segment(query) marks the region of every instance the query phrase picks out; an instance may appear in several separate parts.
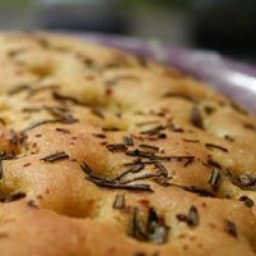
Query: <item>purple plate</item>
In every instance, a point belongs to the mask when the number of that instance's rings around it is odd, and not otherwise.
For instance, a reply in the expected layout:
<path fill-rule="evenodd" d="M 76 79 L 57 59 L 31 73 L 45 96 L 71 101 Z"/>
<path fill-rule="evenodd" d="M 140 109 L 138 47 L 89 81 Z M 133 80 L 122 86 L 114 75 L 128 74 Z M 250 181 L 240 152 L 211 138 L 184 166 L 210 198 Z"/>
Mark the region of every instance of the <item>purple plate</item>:
<path fill-rule="evenodd" d="M 206 82 L 211 86 L 217 89 L 246 108 L 251 112 L 256 113 L 256 67 L 254 67 L 227 59 L 217 53 L 208 51 L 180 48 L 164 45 L 157 41 L 146 41 L 134 38 L 120 37 L 95 34 L 79 34 L 79 36 L 105 45 L 117 48 L 154 59 L 164 64 L 174 66 Z"/>

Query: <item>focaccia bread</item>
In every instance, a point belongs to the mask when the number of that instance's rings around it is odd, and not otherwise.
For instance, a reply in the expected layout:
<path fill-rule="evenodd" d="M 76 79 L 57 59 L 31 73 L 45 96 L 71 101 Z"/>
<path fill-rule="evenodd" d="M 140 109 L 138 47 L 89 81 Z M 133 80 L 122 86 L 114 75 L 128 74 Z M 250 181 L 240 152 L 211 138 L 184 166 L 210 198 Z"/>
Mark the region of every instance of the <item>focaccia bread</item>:
<path fill-rule="evenodd" d="M 9 33 L 0 35 L 0 256 L 7 256 L 100 256 L 104 255 L 141 256 L 199 255 L 203 256 L 256 255 L 256 223 L 254 202 L 256 198 L 256 118 L 239 107 L 230 100 L 198 81 L 176 70 L 158 65 L 149 60 L 64 36 L 47 34 Z"/>

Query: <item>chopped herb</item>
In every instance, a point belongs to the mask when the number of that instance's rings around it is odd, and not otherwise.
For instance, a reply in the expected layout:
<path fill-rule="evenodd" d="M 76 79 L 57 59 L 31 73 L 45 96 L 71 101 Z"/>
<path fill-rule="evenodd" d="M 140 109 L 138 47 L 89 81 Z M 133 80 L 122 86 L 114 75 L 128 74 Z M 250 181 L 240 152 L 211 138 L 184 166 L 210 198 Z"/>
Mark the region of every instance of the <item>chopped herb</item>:
<path fill-rule="evenodd" d="M 204 129 L 203 118 L 199 109 L 198 106 L 194 105 L 193 109 L 192 107 L 191 113 L 190 120 L 192 124 L 196 127 L 200 129 Z"/>
<path fill-rule="evenodd" d="M 43 109 L 41 108 L 29 107 L 26 107 L 22 108 L 23 113 L 24 112 L 31 113 L 35 112 L 39 112 Z"/>
<path fill-rule="evenodd" d="M 195 158 L 191 158 L 187 159 L 184 163 L 184 167 L 186 167 L 190 165 L 194 162 Z"/>
<path fill-rule="evenodd" d="M 166 139 L 167 137 L 168 136 L 164 133 L 159 133 L 158 136 L 159 139 Z"/>
<path fill-rule="evenodd" d="M 84 57 L 86 58 L 83 58 L 83 63 L 87 66 L 85 67 L 94 68 L 95 67 L 95 63 L 94 60 L 88 57 Z"/>
<path fill-rule="evenodd" d="M 48 85 L 50 86 L 46 86 L 34 88 L 30 88 L 30 90 L 28 92 L 27 98 L 29 98 L 35 95 L 36 94 L 46 90 L 51 90 L 56 89 L 59 87 L 55 85 Z"/>
<path fill-rule="evenodd" d="M 162 244 L 167 242 L 169 230 L 169 227 L 162 223 L 162 221 L 157 214 L 153 208 L 149 209 L 148 215 L 146 223 L 143 220 L 139 213 L 139 210 L 136 206 L 133 210 L 132 214 L 131 225 L 131 229 L 130 234 L 132 237 L 141 241 L 150 242 L 157 244 Z"/>
<path fill-rule="evenodd" d="M 150 208 L 149 210 L 146 228 L 147 232 L 148 240 L 151 242 L 158 244 L 162 244 L 166 242 L 168 238 L 169 228 L 164 224 L 162 224 L 157 214 L 153 208 Z"/>
<path fill-rule="evenodd" d="M 199 214 L 197 208 L 193 205 L 189 208 L 188 215 L 184 214 L 177 214 L 176 217 L 180 222 L 184 222 L 189 226 L 194 227 L 199 225 Z"/>
<path fill-rule="evenodd" d="M 208 164 L 210 167 L 219 168 L 217 169 L 222 169 L 222 166 L 217 162 L 213 160 L 209 159 L 207 162 L 207 166 Z"/>
<path fill-rule="evenodd" d="M 57 92 L 53 92 L 53 94 L 52 95 L 54 99 L 61 101 L 67 101 L 80 106 L 85 106 L 87 105 L 80 102 L 75 98 L 68 96 L 63 95 Z"/>
<path fill-rule="evenodd" d="M 4 196 L 0 196 L 0 202 L 5 203 L 16 201 L 24 198 L 25 196 L 26 198 L 26 194 L 23 192 L 18 192 L 10 195 Z"/>
<path fill-rule="evenodd" d="M 106 137 L 106 135 L 102 133 L 97 133 L 93 134 L 93 135 L 98 138 L 105 139 Z"/>
<path fill-rule="evenodd" d="M 254 205 L 254 201 L 250 198 L 248 196 L 244 195 L 245 196 L 241 196 L 239 199 L 239 201 L 243 202 L 245 205 L 246 206 L 249 208 L 253 207 Z"/>
<path fill-rule="evenodd" d="M 239 187 L 243 190 L 255 191 L 256 189 L 256 177 L 249 174 L 243 174 L 239 176 L 231 176 L 233 175 L 229 172 L 227 172 L 226 176 L 230 179 L 232 183 Z"/>
<path fill-rule="evenodd" d="M 162 176 L 164 176 L 166 179 L 168 176 L 168 171 L 164 165 L 158 161 L 155 161 L 154 164 L 159 170 Z"/>
<path fill-rule="evenodd" d="M 167 123 L 169 123 L 168 126 L 171 131 L 177 133 L 184 133 L 185 130 L 181 127 L 175 123 L 174 124 L 172 120 L 168 120 L 170 121 Z"/>
<path fill-rule="evenodd" d="M 123 139 L 123 143 L 127 146 L 133 146 L 134 144 L 132 137 L 124 136 Z"/>
<path fill-rule="evenodd" d="M 48 162 L 51 162 L 52 163 L 56 161 L 65 159 L 69 158 L 69 155 L 67 154 L 63 151 L 61 152 L 57 152 L 53 154 L 46 156 L 40 159 L 41 160 Z"/>
<path fill-rule="evenodd" d="M 56 128 L 57 133 L 58 132 L 61 132 L 65 134 L 70 134 L 70 130 L 63 128 Z"/>
<path fill-rule="evenodd" d="M 166 177 L 162 174 L 164 173 L 159 173 L 158 176 L 155 177 L 154 182 L 155 182 L 159 185 L 164 187 L 168 187 L 169 185 L 169 179 L 173 178 L 171 177 Z"/>
<path fill-rule="evenodd" d="M 26 48 L 21 48 L 17 49 L 11 49 L 11 50 L 7 52 L 8 57 L 12 58 L 16 56 L 21 53 L 26 51 Z"/>
<path fill-rule="evenodd" d="M 210 106 L 206 105 L 208 106 L 204 106 L 204 110 L 206 114 L 210 115 L 214 113 L 216 110 L 214 107 Z"/>
<path fill-rule="evenodd" d="M 0 116 L 0 122 L 4 127 L 6 125 L 6 121 L 2 118 Z"/>
<path fill-rule="evenodd" d="M 123 166 L 133 166 L 139 164 L 143 163 L 141 162 L 143 161 L 139 158 L 135 159 L 133 161 L 124 163 L 123 162 Z"/>
<path fill-rule="evenodd" d="M 155 135 L 159 133 L 159 132 L 165 129 L 166 128 L 161 125 L 158 125 L 158 126 L 151 128 L 147 130 L 139 132 L 142 134 L 153 135 Z"/>
<path fill-rule="evenodd" d="M 145 144 L 140 144 L 139 147 L 151 150 L 155 151 L 159 151 L 159 147 L 151 145 Z"/>
<path fill-rule="evenodd" d="M 225 148 L 221 146 L 214 144 L 210 143 L 206 143 L 205 146 L 209 149 L 210 149 L 214 148 L 226 153 L 228 152 L 228 149 Z"/>
<path fill-rule="evenodd" d="M 244 175 L 240 175 L 239 178 L 239 182 L 240 180 L 241 185 L 246 187 L 255 186 L 256 184 L 256 177 L 253 177 L 249 175 L 245 174 Z"/>
<path fill-rule="evenodd" d="M 155 155 L 154 154 L 149 152 L 143 151 L 136 149 L 135 150 L 131 150 L 126 152 L 127 155 L 129 156 L 138 157 L 151 158 Z"/>
<path fill-rule="evenodd" d="M 106 146 L 109 151 L 114 152 L 124 152 L 128 150 L 127 146 L 124 144 L 118 143 L 120 144 L 107 144 Z"/>
<path fill-rule="evenodd" d="M 139 214 L 139 209 L 136 207 L 134 207 L 132 213 L 131 225 L 130 232 L 130 236 L 139 240 L 145 241 L 147 238 L 144 230 L 143 229 L 141 221 L 141 218 Z"/>
<path fill-rule="evenodd" d="M 214 197 L 214 194 L 210 191 L 194 186 L 185 186 L 177 184 L 171 183 L 168 184 L 171 186 L 176 187 L 184 190 L 190 192 L 197 194 L 200 196 L 207 197 Z"/>
<path fill-rule="evenodd" d="M 52 120 L 50 119 L 48 120 L 46 120 L 40 121 L 36 123 L 35 123 L 28 127 L 22 130 L 23 133 L 24 131 L 24 133 L 38 127 L 42 125 L 54 123 L 60 123 L 58 122 L 62 123 L 63 121 L 64 120 L 52 119 Z"/>
<path fill-rule="evenodd" d="M 241 113 L 242 114 L 248 115 L 248 111 L 246 110 L 236 103 L 232 101 L 231 100 L 230 105 L 234 110 L 235 110 Z"/>
<path fill-rule="evenodd" d="M 26 163 L 22 166 L 27 167 L 31 165 L 31 163 Z"/>
<path fill-rule="evenodd" d="M 145 166 L 144 163 L 139 163 L 135 165 L 134 165 L 130 168 L 119 175 L 112 180 L 119 180 L 125 176 L 130 173 L 137 173 L 144 169 Z"/>
<path fill-rule="evenodd" d="M 149 179 L 153 178 L 157 178 L 163 175 L 161 174 L 163 173 L 148 173 L 150 174 L 146 174 L 139 176 L 138 176 L 134 178 L 128 179 L 130 180 L 120 181 L 120 184 L 127 184 L 135 181 Z"/>
<path fill-rule="evenodd" d="M 220 180 L 220 175 L 219 171 L 215 168 L 214 167 L 211 171 L 210 178 L 209 176 L 208 182 L 211 186 L 214 191 L 216 191 L 218 187 Z"/>
<path fill-rule="evenodd" d="M 172 127 L 172 130 L 173 132 L 182 133 L 184 132 L 184 129 L 180 127 Z"/>
<path fill-rule="evenodd" d="M 93 171 L 89 166 L 88 164 L 84 163 L 80 165 L 81 169 L 86 173 L 84 174 L 90 175 L 94 172 Z"/>
<path fill-rule="evenodd" d="M 38 207 L 33 200 L 29 200 L 27 203 L 28 206 L 32 208 L 38 208 Z"/>
<path fill-rule="evenodd" d="M 120 118 L 121 120 L 122 116 L 122 112 L 120 112 L 122 111 L 118 112 L 115 114 L 117 118 Z"/>
<path fill-rule="evenodd" d="M 228 135 L 226 135 L 225 134 L 224 139 L 230 142 L 234 142 L 236 140 L 234 138 Z"/>
<path fill-rule="evenodd" d="M 256 126 L 252 124 L 248 123 L 245 123 L 243 124 L 244 128 L 245 128 L 249 130 L 256 131 Z"/>
<path fill-rule="evenodd" d="M 187 220 L 187 224 L 190 226 L 197 226 L 199 223 L 199 214 L 197 208 L 193 205 L 192 205 L 189 210 Z"/>
<path fill-rule="evenodd" d="M 74 118 L 71 114 L 66 111 L 66 109 L 64 109 L 56 107 L 46 107 L 46 110 L 53 115 L 56 119 L 60 120 L 64 123 L 66 123 L 70 124 L 74 123 L 78 121 L 78 119 Z"/>
<path fill-rule="evenodd" d="M 11 96 L 12 96 L 19 93 L 24 91 L 31 90 L 31 87 L 28 85 L 21 85 L 19 86 L 18 86 L 12 89 L 7 93 Z"/>
<path fill-rule="evenodd" d="M 175 155 L 171 156 L 157 155 L 150 152 L 140 151 L 142 150 L 136 149 L 135 150 L 131 150 L 126 152 L 126 153 L 128 156 L 137 157 L 148 158 L 152 160 L 164 160 L 168 161 L 175 160 L 180 161 L 184 160 L 193 159 L 196 157 L 192 156 L 184 156 L 186 155 L 176 156 Z"/>
<path fill-rule="evenodd" d="M 89 180 L 93 182 L 95 184 L 99 186 L 107 188 L 120 189 L 132 190 L 137 191 L 135 190 L 141 191 L 145 191 L 152 192 L 150 185 L 146 184 L 133 184 L 129 185 L 117 183 L 109 180 L 102 179 L 97 177 L 97 178 L 90 176 L 89 175 L 88 180 Z"/>
<path fill-rule="evenodd" d="M 206 197 L 214 197 L 214 194 L 207 190 L 194 186 L 189 186 L 187 187 L 183 187 L 183 189 L 190 192 L 195 193 L 201 196 Z"/>
<path fill-rule="evenodd" d="M 124 209 L 125 207 L 125 198 L 124 194 L 117 194 L 114 201 L 113 206 L 114 209 Z"/>
<path fill-rule="evenodd" d="M 200 143 L 200 141 L 198 140 L 188 139 L 184 138 L 183 141 L 190 143 Z"/>
<path fill-rule="evenodd" d="M 41 36 L 33 34 L 34 35 L 30 35 L 33 36 L 34 40 L 38 43 L 39 46 L 40 44 L 40 47 L 47 49 L 51 48 L 49 47 L 51 46 L 49 41 L 45 38 Z"/>
<path fill-rule="evenodd" d="M 227 233 L 232 236 L 236 238 L 237 238 L 237 232 L 235 223 L 232 222 L 228 220 L 225 220 L 225 224 L 224 228 Z"/>
<path fill-rule="evenodd" d="M 113 132 L 120 131 L 120 128 L 116 127 L 103 127 L 102 130 L 106 132 L 111 132 L 112 131 Z"/>
<path fill-rule="evenodd" d="M 102 187 L 109 188 L 118 189 L 122 189 L 144 191 L 152 192 L 152 191 L 151 187 L 147 184 L 132 184 L 126 185 L 128 184 L 121 184 L 117 179 L 110 180 L 97 176 L 93 174 L 93 170 L 85 163 L 84 162 L 81 166 L 82 170 L 87 174 L 87 179 L 97 185 Z"/>
<path fill-rule="evenodd" d="M 185 214 L 176 214 L 176 217 L 178 221 L 187 223 L 187 215 Z"/>
<path fill-rule="evenodd" d="M 14 145 L 17 145 L 19 142 L 19 137 L 17 133 L 12 130 L 10 130 L 9 138 L 9 142 Z"/>
<path fill-rule="evenodd" d="M 15 158 L 15 156 L 13 152 L 11 153 L 1 152 L 0 155 L 0 160 L 11 160 Z"/>

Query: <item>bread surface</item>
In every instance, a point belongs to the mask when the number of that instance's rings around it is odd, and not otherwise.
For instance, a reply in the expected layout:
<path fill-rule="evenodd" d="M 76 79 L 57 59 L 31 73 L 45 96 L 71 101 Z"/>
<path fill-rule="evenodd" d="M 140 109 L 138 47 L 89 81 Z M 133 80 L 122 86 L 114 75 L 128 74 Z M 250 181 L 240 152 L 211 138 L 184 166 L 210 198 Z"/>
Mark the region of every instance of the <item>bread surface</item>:
<path fill-rule="evenodd" d="M 196 80 L 174 69 L 158 65 L 149 60 L 66 36 L 47 34 L 7 33 L 0 36 L 0 255 L 5 256 L 53 256 L 57 255 L 70 256 L 126 255 L 135 256 L 196 255 L 200 256 L 256 255 L 256 223 L 254 202 L 256 198 L 256 119 L 224 96 Z"/>

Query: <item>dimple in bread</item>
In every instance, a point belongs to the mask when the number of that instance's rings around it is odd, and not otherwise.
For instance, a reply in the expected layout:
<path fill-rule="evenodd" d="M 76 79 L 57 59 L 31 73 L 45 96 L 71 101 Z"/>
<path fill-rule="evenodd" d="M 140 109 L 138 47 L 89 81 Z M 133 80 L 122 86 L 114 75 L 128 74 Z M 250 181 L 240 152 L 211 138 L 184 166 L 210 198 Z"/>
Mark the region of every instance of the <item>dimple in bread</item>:
<path fill-rule="evenodd" d="M 248 256 L 256 254 L 256 223 L 254 202 L 256 198 L 256 119 L 227 98 L 196 80 L 176 70 L 161 66 L 145 59 L 68 37 L 48 34 L 7 33 L 0 36 L 0 237 L 0 255 L 8 256 L 101 255 L 159 256 L 172 255 L 243 255 Z"/>

